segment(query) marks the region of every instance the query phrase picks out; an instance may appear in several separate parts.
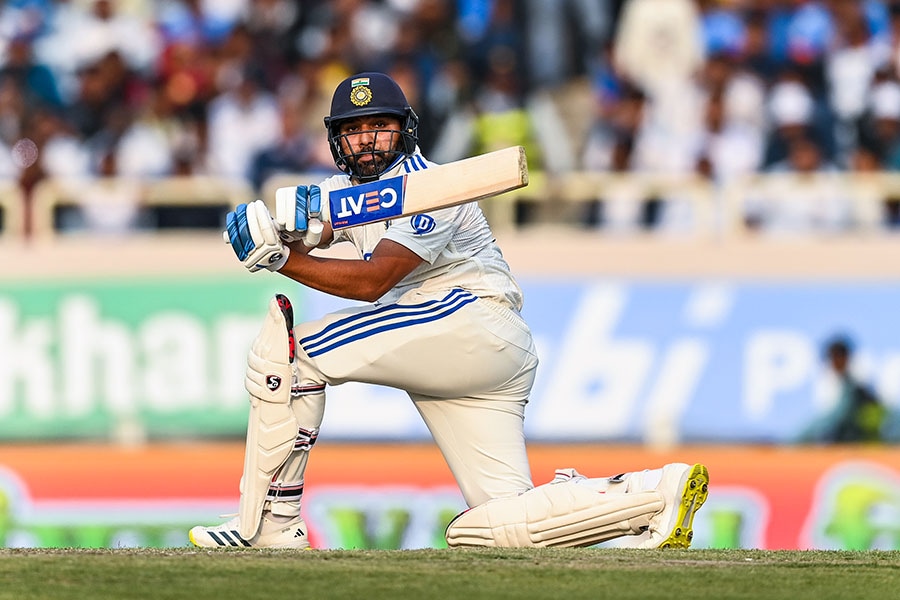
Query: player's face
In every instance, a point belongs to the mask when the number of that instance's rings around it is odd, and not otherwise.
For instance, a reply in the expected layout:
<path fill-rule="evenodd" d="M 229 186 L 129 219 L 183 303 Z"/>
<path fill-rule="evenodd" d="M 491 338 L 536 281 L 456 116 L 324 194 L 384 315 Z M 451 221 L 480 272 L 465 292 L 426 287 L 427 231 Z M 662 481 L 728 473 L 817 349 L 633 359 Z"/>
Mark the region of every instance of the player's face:
<path fill-rule="evenodd" d="M 338 131 L 343 149 L 351 161 L 355 162 L 355 168 L 358 173 L 364 176 L 373 176 L 382 173 L 394 159 L 400 147 L 401 138 L 400 133 L 401 123 L 399 118 L 389 115 L 372 115 L 347 119 L 339 124 Z"/>

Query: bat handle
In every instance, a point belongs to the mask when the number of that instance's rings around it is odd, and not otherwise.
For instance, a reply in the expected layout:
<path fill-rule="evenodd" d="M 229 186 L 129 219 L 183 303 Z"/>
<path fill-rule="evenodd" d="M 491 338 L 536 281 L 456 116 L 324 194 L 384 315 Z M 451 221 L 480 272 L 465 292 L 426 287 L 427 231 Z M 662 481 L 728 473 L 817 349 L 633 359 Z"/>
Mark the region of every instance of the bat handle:
<path fill-rule="evenodd" d="M 315 218 L 311 218 L 308 223 L 307 230 L 303 239 L 303 244 L 310 248 L 315 248 L 320 242 L 324 229 L 324 225 L 321 220 Z"/>

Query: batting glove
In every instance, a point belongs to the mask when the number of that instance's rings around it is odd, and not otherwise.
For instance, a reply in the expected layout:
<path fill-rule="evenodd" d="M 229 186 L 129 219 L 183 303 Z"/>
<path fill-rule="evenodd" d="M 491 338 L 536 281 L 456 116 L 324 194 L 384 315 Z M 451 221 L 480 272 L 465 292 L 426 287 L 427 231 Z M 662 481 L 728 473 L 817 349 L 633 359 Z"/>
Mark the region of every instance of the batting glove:
<path fill-rule="evenodd" d="M 265 204 L 260 199 L 248 204 L 239 204 L 234 212 L 229 212 L 226 217 L 226 229 L 223 236 L 231 246 L 237 257 L 249 271 L 254 272 L 264 269 L 277 272 L 287 261 L 290 251 L 280 239 L 274 222 Z"/>
<path fill-rule="evenodd" d="M 276 210 L 275 221 L 283 240 L 291 242 L 303 240 L 308 246 L 310 239 L 309 230 L 319 227 L 322 209 L 321 191 L 318 185 L 301 185 L 280 188 L 276 189 Z"/>

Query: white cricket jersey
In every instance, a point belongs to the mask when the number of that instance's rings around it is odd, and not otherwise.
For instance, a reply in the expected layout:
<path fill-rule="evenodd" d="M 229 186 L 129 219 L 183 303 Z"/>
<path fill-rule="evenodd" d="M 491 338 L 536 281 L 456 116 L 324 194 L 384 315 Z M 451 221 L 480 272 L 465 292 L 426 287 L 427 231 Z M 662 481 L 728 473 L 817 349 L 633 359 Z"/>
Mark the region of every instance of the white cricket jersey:
<path fill-rule="evenodd" d="M 411 289 L 418 288 L 428 291 L 444 289 L 463 288 L 480 297 L 493 299 L 518 311 L 522 309 L 523 296 L 495 240 L 489 225 L 477 201 L 454 207 L 432 211 L 394 220 L 355 227 L 335 232 L 334 242 L 349 241 L 355 246 L 361 258 L 368 259 L 381 239 L 388 239 L 404 246 L 422 258 L 423 262 L 376 302 L 389 304 Z M 384 173 L 381 178 L 393 177 L 437 165 L 424 158 L 417 147 L 415 153 Z M 335 175 L 320 183 L 323 199 L 327 199 L 329 191 L 351 187 L 350 177 L 346 175 Z M 328 202 L 323 202 L 323 220 L 330 221 Z"/>

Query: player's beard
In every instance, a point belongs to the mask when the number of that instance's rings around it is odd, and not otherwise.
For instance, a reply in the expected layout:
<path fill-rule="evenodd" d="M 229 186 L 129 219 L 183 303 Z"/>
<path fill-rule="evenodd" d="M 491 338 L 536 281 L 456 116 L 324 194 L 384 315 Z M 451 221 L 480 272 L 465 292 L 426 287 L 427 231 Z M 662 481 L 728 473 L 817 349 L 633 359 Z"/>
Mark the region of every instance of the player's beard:
<path fill-rule="evenodd" d="M 372 151 L 355 154 L 356 170 L 358 174 L 364 177 L 376 177 L 382 174 L 389 166 L 396 156 L 396 152 L 390 151 L 382 151 L 374 150 Z"/>
<path fill-rule="evenodd" d="M 399 154 L 400 137 L 398 132 L 389 130 L 387 131 L 380 131 L 376 134 L 376 138 L 371 146 L 361 150 L 352 155 L 352 159 L 355 164 L 355 171 L 360 177 L 367 178 L 376 178 L 386 171 Z M 378 141 L 377 136 L 386 135 L 390 136 L 390 144 L 391 150 L 382 150 L 378 149 Z"/>

